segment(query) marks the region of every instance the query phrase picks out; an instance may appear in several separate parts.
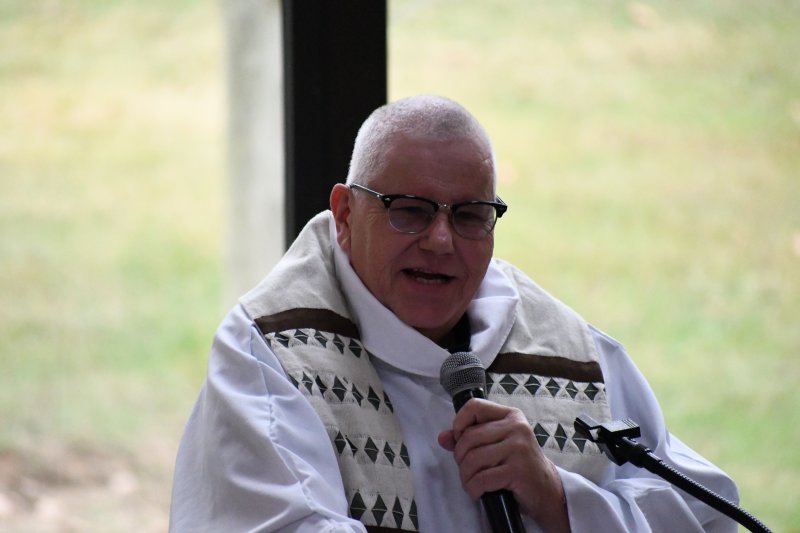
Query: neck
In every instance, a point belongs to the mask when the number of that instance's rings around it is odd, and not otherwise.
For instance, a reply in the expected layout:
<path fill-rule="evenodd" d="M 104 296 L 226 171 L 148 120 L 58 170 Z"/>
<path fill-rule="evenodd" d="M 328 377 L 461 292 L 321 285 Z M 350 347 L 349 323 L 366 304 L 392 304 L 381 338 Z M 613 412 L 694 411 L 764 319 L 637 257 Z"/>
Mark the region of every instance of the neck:
<path fill-rule="evenodd" d="M 464 313 L 455 325 L 455 326 L 437 339 L 431 339 L 441 347 L 452 353 L 459 352 L 470 351 L 471 330 L 467 314 Z"/>

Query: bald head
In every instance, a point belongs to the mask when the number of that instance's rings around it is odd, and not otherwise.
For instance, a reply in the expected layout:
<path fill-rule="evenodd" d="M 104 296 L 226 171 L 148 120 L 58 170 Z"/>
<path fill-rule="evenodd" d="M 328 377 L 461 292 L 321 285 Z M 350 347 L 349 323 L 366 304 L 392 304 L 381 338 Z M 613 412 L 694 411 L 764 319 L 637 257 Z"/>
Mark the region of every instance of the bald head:
<path fill-rule="evenodd" d="M 348 184 L 354 183 L 367 184 L 371 177 L 381 173 L 387 153 L 393 145 L 394 140 L 403 137 L 417 140 L 444 141 L 465 138 L 471 139 L 484 148 L 492 160 L 488 162 L 491 167 L 494 180 L 494 155 L 490 140 L 484 129 L 473 115 L 457 102 L 440 96 L 420 95 L 399 100 L 378 108 L 368 117 L 359 130 L 354 146 L 347 179 Z"/>

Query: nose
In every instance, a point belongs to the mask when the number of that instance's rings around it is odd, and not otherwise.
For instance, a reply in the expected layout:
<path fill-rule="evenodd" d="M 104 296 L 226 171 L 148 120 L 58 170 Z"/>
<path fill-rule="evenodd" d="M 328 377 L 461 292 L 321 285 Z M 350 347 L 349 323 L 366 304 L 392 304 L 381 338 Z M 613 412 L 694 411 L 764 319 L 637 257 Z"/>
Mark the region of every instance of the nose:
<path fill-rule="evenodd" d="M 440 209 L 435 215 L 430 225 L 424 233 L 420 246 L 424 249 L 441 254 L 450 253 L 454 250 L 453 243 L 454 230 L 449 219 L 448 212 Z"/>

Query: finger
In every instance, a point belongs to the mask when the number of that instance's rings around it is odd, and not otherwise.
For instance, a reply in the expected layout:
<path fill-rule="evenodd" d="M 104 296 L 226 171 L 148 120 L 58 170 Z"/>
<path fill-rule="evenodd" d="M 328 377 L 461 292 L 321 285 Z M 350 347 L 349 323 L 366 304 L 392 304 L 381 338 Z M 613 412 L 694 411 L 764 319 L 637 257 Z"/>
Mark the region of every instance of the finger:
<path fill-rule="evenodd" d="M 523 451 L 533 442 L 534 437 L 531 427 L 523 415 L 512 410 L 507 412 L 507 416 L 467 427 L 460 435 L 456 434 L 456 446 L 454 451 L 457 462 L 461 463 L 469 451 L 495 445 L 502 445 L 502 449 L 506 449 L 509 455 L 516 449 Z"/>
<path fill-rule="evenodd" d="M 455 440 L 454 455 L 456 461 L 460 466 L 465 462 L 470 454 L 474 455 L 476 454 L 480 455 L 489 453 L 489 448 L 498 445 L 504 441 L 507 435 L 507 431 L 502 425 L 497 422 L 488 422 L 483 424 L 470 426 L 465 429 Z M 497 464 L 492 461 L 487 461 L 488 464 Z"/>
<path fill-rule="evenodd" d="M 501 440 L 494 443 L 468 448 L 460 447 L 460 443 L 456 443 L 456 449 L 454 452 L 454 456 L 459 467 L 462 482 L 465 483 L 484 470 L 495 468 L 506 462 L 508 458 L 508 452 L 503 449 L 507 447 Z"/>
<path fill-rule="evenodd" d="M 457 413 L 453 423 L 453 431 L 457 442 L 460 439 L 461 435 L 468 427 L 483 423 L 501 419 L 508 415 L 512 408 L 507 407 L 484 399 L 479 399 L 473 398 L 468 401 Z"/>
<path fill-rule="evenodd" d="M 512 469 L 506 465 L 499 465 L 495 467 L 480 470 L 470 477 L 461 479 L 464 489 L 473 499 L 477 499 L 486 492 L 491 492 L 505 489 L 510 490 L 513 477 Z"/>
<path fill-rule="evenodd" d="M 455 438 L 452 430 L 446 430 L 448 431 L 443 431 L 438 435 L 437 440 L 440 446 L 445 449 L 449 451 L 453 452 L 456 444 Z"/>

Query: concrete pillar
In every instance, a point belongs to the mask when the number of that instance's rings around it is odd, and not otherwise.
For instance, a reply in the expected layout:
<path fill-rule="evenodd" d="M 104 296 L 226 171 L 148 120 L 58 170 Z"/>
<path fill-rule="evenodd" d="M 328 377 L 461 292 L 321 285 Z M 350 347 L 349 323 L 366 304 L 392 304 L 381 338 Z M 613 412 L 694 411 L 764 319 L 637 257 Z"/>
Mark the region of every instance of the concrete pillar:
<path fill-rule="evenodd" d="M 238 297 L 264 277 L 280 258 L 284 250 L 284 143 L 281 0 L 222 0 L 227 46 L 227 65 L 229 132 L 228 227 L 225 253 L 224 306 L 233 305 Z"/>

